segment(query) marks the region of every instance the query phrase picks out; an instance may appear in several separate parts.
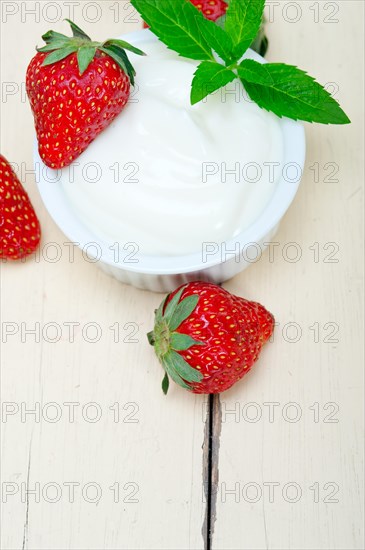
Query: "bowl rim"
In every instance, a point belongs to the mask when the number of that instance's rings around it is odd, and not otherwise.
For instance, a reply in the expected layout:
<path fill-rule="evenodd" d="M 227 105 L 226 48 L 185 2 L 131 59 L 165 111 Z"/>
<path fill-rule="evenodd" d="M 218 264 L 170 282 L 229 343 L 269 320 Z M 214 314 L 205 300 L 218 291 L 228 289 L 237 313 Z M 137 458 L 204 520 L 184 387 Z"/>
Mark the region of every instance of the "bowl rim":
<path fill-rule="evenodd" d="M 299 187 L 304 168 L 306 147 L 304 127 L 302 123 L 284 117 L 280 119 L 284 141 L 284 152 L 283 165 L 290 164 L 296 164 L 301 170 L 299 178 L 295 181 L 287 182 L 283 176 L 279 178 L 275 190 L 268 203 L 257 219 L 249 226 L 236 236 L 219 244 L 218 249 L 204 262 L 202 258 L 202 250 L 191 254 L 174 256 L 144 255 L 138 252 L 138 257 L 128 262 L 124 260 L 115 261 L 115 252 L 113 248 L 117 243 L 112 244 L 94 234 L 78 217 L 62 188 L 60 181 L 50 183 L 42 175 L 43 170 L 35 171 L 37 175 L 36 182 L 43 202 L 48 212 L 58 226 L 69 240 L 83 250 L 94 246 L 99 253 L 95 255 L 95 260 L 117 268 L 131 272 L 155 275 L 167 275 L 188 273 L 207 269 L 227 262 L 222 257 L 221 247 L 224 242 L 226 251 L 231 251 L 237 248 L 241 251 L 250 245 L 258 245 L 277 226 L 293 201 Z M 158 42 L 157 38 L 148 28 L 121 35 L 124 40 L 127 35 L 129 41 L 136 43 L 148 40 Z M 49 170 L 39 156 L 37 138 L 35 138 L 33 159 L 35 166 L 39 165 L 44 169 Z M 248 56 L 262 63 L 268 62 L 254 51 L 248 50 Z M 88 251 L 88 256 L 93 256 Z"/>

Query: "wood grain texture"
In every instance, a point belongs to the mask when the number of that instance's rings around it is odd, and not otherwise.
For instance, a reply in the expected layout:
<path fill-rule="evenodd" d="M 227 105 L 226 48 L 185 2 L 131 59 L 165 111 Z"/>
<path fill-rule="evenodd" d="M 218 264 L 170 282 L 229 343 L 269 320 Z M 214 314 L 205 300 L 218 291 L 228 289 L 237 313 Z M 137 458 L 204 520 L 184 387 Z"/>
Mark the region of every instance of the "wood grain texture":
<path fill-rule="evenodd" d="M 257 365 L 244 382 L 221 396 L 222 426 L 214 549 L 328 549 L 363 548 L 362 454 L 363 444 L 363 368 L 362 351 L 363 329 L 362 295 L 363 243 L 362 229 L 363 167 L 363 73 L 363 49 L 362 40 L 363 2 L 337 2 L 339 23 L 327 24 L 323 22 L 324 11 L 318 24 L 313 23 L 312 2 L 299 2 L 303 16 L 296 24 L 285 21 L 282 14 L 289 3 L 283 2 L 276 8 L 274 21 L 269 30 L 271 44 L 268 59 L 298 64 L 323 83 L 336 81 L 338 88 L 337 96 L 354 123 L 346 128 L 306 125 L 308 153 L 305 172 L 299 193 L 285 218 L 275 239 L 277 246 L 263 255 L 262 259 L 240 276 L 225 285 L 228 290 L 262 302 L 275 314 L 277 325 L 273 341 L 264 351 Z M 320 177 L 315 182 L 313 165 L 320 165 Z M 286 14 L 294 19 L 293 9 Z M 334 166 L 339 172 L 331 177 Z M 295 263 L 288 260 L 299 257 Z"/>
<path fill-rule="evenodd" d="M 31 258 L 24 264 L 1 264 L 2 316 L 3 337 L 8 341 L 2 345 L 2 399 L 5 412 L 18 411 L 2 418 L 2 473 L 3 491 L 18 491 L 2 504 L 2 549 L 55 549 L 182 549 L 203 547 L 202 528 L 206 507 L 202 495 L 202 450 L 205 422 L 201 398 L 197 398 L 174 386 L 166 399 L 161 392 L 162 371 L 147 341 L 146 334 L 153 326 L 153 313 L 163 296 L 127 287 L 107 276 L 75 249 L 74 253 L 43 207 L 31 173 L 23 180 L 41 220 L 43 234 L 41 258 Z M 38 22 L 23 10 L 34 8 L 34 2 L 15 2 L 20 11 L 2 24 L 1 80 L 11 89 L 23 91 L 2 98 L 1 152 L 24 170 L 32 170 L 32 152 L 34 132 L 30 110 L 24 95 L 24 76 L 27 64 L 41 35 L 50 28 L 67 31 L 67 23 L 53 23 L 41 16 L 47 2 L 40 2 L 41 14 Z M 75 20 L 94 37 L 111 37 L 140 28 L 140 22 L 133 23 L 129 4 L 122 1 L 119 14 L 115 12 L 117 2 L 98 2 L 103 16 L 97 24 L 87 22 L 96 16 L 89 1 L 75 8 Z M 39 488 L 40 497 L 25 494 L 28 475 L 30 489 Z M 52 2 L 59 5 L 63 18 L 68 16 L 67 2 Z M 25 414 L 25 410 L 39 406 L 40 418 Z M 54 18 L 56 13 L 49 4 L 47 18 Z M 17 330 L 13 336 L 4 336 L 4 330 Z M 40 335 L 25 334 L 34 327 Z M 88 11 L 82 20 L 82 9 L 88 4 Z M 73 497 L 70 483 L 76 483 Z M 101 414 L 100 420 L 93 422 L 93 417 Z M 74 421 L 69 420 L 74 409 Z"/>
<path fill-rule="evenodd" d="M 221 397 L 221 427 L 213 549 L 218 550 L 270 549 L 362 549 L 362 445 L 363 389 L 361 340 L 363 336 L 362 273 L 363 106 L 362 39 L 363 2 L 348 0 L 328 3 L 340 7 L 337 16 L 319 6 L 319 23 L 313 23 L 315 12 L 309 9 L 316 2 L 296 2 L 303 9 L 300 21 L 289 23 L 283 18 L 296 18 L 290 2 L 278 2 L 269 30 L 271 45 L 268 59 L 298 64 L 324 83 L 337 81 L 338 97 L 354 124 L 343 128 L 307 125 L 308 157 L 302 186 L 278 233 L 274 250 L 265 252 L 259 262 L 224 286 L 230 291 L 265 304 L 275 315 L 278 324 L 273 342 L 266 347 L 256 368 L 244 381 Z M 1 449 L 3 494 L 13 491 L 2 504 L 2 545 L 4 549 L 56 550 L 107 549 L 196 550 L 204 547 L 201 531 L 205 516 L 202 481 L 202 448 L 205 424 L 204 400 L 174 387 L 166 400 L 160 392 L 161 370 L 145 338 L 161 296 L 124 286 L 101 272 L 75 248 L 73 258 L 66 240 L 46 213 L 36 189 L 32 173 L 22 178 L 42 222 L 43 254 L 22 264 L 1 264 L 2 390 L 3 413 Z M 32 170 L 33 121 L 24 93 L 24 72 L 42 33 L 53 27 L 66 31 L 62 18 L 70 17 L 68 2 L 40 2 L 40 16 L 29 14 L 36 2 L 9 2 L 16 12 L 2 16 L 1 59 L 2 103 L 1 152 L 23 170 Z M 96 13 L 84 0 L 75 5 L 75 20 L 93 37 L 113 36 L 140 28 L 126 2 L 99 1 L 101 20 L 91 23 Z M 282 490 L 287 483 L 294 483 L 303 493 L 297 503 L 287 502 L 294 497 L 294 485 Z M 37 503 L 35 494 L 25 495 L 26 485 L 41 492 Z M 59 5 L 59 22 L 51 23 L 57 13 L 45 4 Z M 40 406 L 40 419 L 24 411 Z M 338 485 L 337 503 L 326 502 Z M 338 23 L 324 23 L 324 16 L 340 19 Z M 302 255 L 298 262 L 288 261 L 299 250 Z M 255 489 L 264 495 L 255 503 Z M 315 182 L 315 162 L 320 174 Z M 300 413 L 298 422 L 288 421 Z M 35 327 L 36 334 L 25 333 Z"/>

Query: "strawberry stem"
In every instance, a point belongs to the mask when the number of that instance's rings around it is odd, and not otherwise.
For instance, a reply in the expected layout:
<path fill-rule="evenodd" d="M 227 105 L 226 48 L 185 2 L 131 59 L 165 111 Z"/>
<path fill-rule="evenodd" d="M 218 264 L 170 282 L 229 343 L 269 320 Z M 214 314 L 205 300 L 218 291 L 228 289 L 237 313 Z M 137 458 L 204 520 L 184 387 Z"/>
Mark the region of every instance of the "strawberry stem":
<path fill-rule="evenodd" d="M 201 373 L 197 370 L 190 366 L 179 352 L 189 349 L 194 346 L 201 346 L 205 343 L 194 339 L 190 335 L 177 332 L 176 331 L 183 321 L 189 317 L 195 309 L 199 298 L 198 296 L 189 296 L 180 301 L 184 288 L 182 286 L 168 303 L 165 298 L 159 308 L 155 313 L 155 321 L 154 330 L 148 333 L 147 336 L 149 343 L 154 346 L 155 352 L 159 360 L 165 371 L 165 376 L 163 380 L 162 387 L 165 394 L 168 392 L 168 375 L 179 385 L 185 389 L 191 389 L 190 384 L 200 382 L 203 378 Z"/>
<path fill-rule="evenodd" d="M 125 50 L 128 50 L 138 55 L 146 55 L 143 51 L 123 40 L 113 39 L 108 39 L 102 42 L 94 42 L 83 30 L 70 20 L 65 20 L 70 24 L 73 36 L 71 37 L 50 30 L 41 37 L 47 44 L 41 48 L 37 48 L 38 53 L 39 52 L 48 54 L 43 62 L 43 66 L 54 64 L 64 59 L 73 53 L 77 54 L 78 67 L 81 75 L 85 72 L 95 56 L 97 51 L 100 51 L 112 58 L 128 76 L 132 85 L 134 85 L 135 70 L 129 60 Z"/>

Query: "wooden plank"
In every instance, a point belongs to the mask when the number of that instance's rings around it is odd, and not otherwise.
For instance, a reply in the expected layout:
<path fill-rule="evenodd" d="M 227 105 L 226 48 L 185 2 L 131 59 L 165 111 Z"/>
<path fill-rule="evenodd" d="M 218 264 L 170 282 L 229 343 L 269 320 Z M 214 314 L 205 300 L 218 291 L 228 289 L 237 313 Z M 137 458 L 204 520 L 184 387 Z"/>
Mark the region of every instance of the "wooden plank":
<path fill-rule="evenodd" d="M 175 390 L 167 401 L 159 395 L 160 371 L 143 336 L 152 323 L 152 312 L 161 297 L 120 285 L 100 272 L 76 251 L 74 263 L 69 260 L 69 249 L 41 205 L 31 174 L 24 182 L 41 217 L 48 252 L 51 256 L 61 247 L 60 261 L 31 260 L 23 265 L 2 265 L 2 321 L 16 323 L 2 354 L 2 400 L 20 408 L 2 424 L 2 478 L 15 493 L 3 506 L 3 548 L 202 548 L 201 528 L 205 512 L 201 484 L 204 423 L 202 400 Z M 362 156 L 360 123 L 345 129 L 308 127 L 309 151 L 306 174 L 298 197 L 281 227 L 273 264 L 267 252 L 260 262 L 225 286 L 231 291 L 264 302 L 275 314 L 279 324 L 274 343 L 265 350 L 261 362 L 245 382 L 222 397 L 222 433 L 220 438 L 219 477 L 214 548 L 361 548 L 361 507 L 360 420 L 362 409 L 360 362 L 361 311 L 361 262 L 355 243 L 361 240 L 361 225 L 351 221 L 359 218 L 363 174 L 357 160 Z M 359 25 L 364 7 L 359 2 L 329 3 L 341 6 L 338 15 L 320 11 L 320 23 L 313 25 L 312 3 L 301 1 L 302 19 L 295 24 L 284 21 L 282 8 L 289 19 L 296 16 L 287 2 L 276 8 L 272 26 L 270 58 L 298 64 L 325 82 L 336 78 L 340 88 L 338 94 L 353 120 L 362 120 L 362 81 L 356 74 L 362 60 L 360 53 L 349 58 L 341 39 L 353 40 L 353 50 L 361 53 Z M 27 169 L 32 168 L 32 120 L 21 86 L 26 67 L 41 33 L 55 24 L 25 12 L 33 2 L 14 2 L 20 9 L 2 25 L 4 46 L 16 34 L 19 50 L 2 51 L 1 80 L 9 84 L 7 99 L 2 103 L 1 152 Z M 127 9 L 116 13 L 115 2 L 101 2 L 102 20 L 85 24 L 85 30 L 96 36 L 116 35 L 136 27 Z M 109 327 L 119 322 L 121 341 L 126 337 L 125 323 L 137 323 L 139 343 L 114 342 L 114 333 Z M 290 504 L 281 497 L 285 483 L 296 482 L 304 492 L 300 502 Z M 298 242 L 304 257 L 295 264 L 281 258 L 286 243 Z M 21 494 L 27 479 L 32 489 L 38 481 L 41 490 L 51 482 L 39 503 Z M 50 332 L 38 344 L 30 333 L 21 341 L 22 332 L 38 322 Z M 97 323 L 102 331 L 99 342 L 87 342 L 82 331 L 88 323 Z M 251 486 L 245 500 L 241 493 L 246 483 L 257 483 L 266 494 L 258 503 L 248 502 L 256 486 Z M 21 412 L 40 402 L 43 414 L 39 423 L 29 414 L 23 423 Z M 339 484 L 338 503 L 324 503 L 335 487 L 323 487 L 328 481 Z M 323 342 L 333 328 L 325 323 L 339 324 L 338 342 Z M 295 401 L 303 412 L 297 423 L 287 421 L 296 409 L 285 405 Z M 339 164 L 339 183 L 323 181 L 331 176 L 331 162 Z M 88 419 L 97 409 L 83 406 L 96 402 L 102 415 L 97 423 Z M 304 334 L 294 347 L 295 327 L 286 323 L 298 323 Z M 75 487 L 75 502 L 70 502 L 67 483 L 81 483 Z M 76 323 L 74 344 L 68 340 L 69 323 Z M 239 503 L 227 491 L 239 483 Z M 70 407 L 63 403 L 75 403 L 75 422 L 68 420 Z M 271 482 L 282 484 L 274 487 L 274 502 L 267 501 Z M 62 340 L 53 344 L 49 341 L 57 330 L 60 326 Z M 60 410 L 48 403 L 58 403 L 62 416 L 56 423 L 49 420 Z M 263 419 L 252 423 L 246 419 L 261 410 Z M 113 502 L 113 489 L 120 482 L 119 502 Z M 319 263 L 314 260 L 313 243 L 319 242 Z M 119 402 L 120 420 L 115 422 L 113 404 Z M 339 24 L 324 23 L 323 16 L 341 19 Z M 339 423 L 323 422 L 331 410 Z M 332 251 L 339 264 L 324 263 Z M 90 502 L 100 487 L 102 494 L 98 504 Z M 319 162 L 319 182 L 314 181 L 314 164 Z M 332 241 L 339 244 L 339 251 L 323 247 Z M 337 403 L 340 411 L 325 409 L 326 403 Z M 314 502 L 317 481 L 320 487 L 319 503 Z M 69 16 L 64 3 L 60 2 L 63 18 Z M 50 502 L 61 488 L 60 502 Z M 320 330 L 318 343 L 314 342 L 316 324 Z M 274 408 L 274 421 L 270 423 L 270 402 Z M 238 423 L 228 410 L 238 411 Z M 139 502 L 122 502 L 135 497 Z M 223 482 L 227 493 L 223 503 Z M 292 498 L 292 485 L 286 499 Z"/>
<path fill-rule="evenodd" d="M 78 258 L 73 265 L 63 262 L 53 264 L 28 262 L 23 266 L 7 266 L 3 271 L 3 289 L 21 289 L 3 294 L 3 323 L 16 323 L 7 328 L 20 327 L 14 336 L 9 335 L 3 353 L 2 398 L 8 414 L 3 428 L 2 467 L 2 482 L 16 483 L 17 493 L 3 504 L 4 519 L 3 542 L 5 548 L 18 548 L 25 536 L 25 548 L 194 548 L 202 545 L 201 530 L 205 508 L 201 496 L 202 459 L 201 450 L 204 433 L 200 400 L 173 387 L 167 399 L 160 394 L 161 371 L 145 338 L 145 333 L 152 321 L 151 313 L 160 300 L 159 296 L 124 287 Z M 29 514 L 27 500 L 23 495 L 29 470 L 29 488 L 38 488 L 41 496 L 29 495 Z M 36 343 L 34 335 L 25 333 L 35 327 L 37 322 L 43 335 Z M 137 332 L 130 343 L 126 324 L 136 325 Z M 73 343 L 68 336 L 69 323 L 77 323 Z M 114 342 L 115 332 L 108 329 L 117 323 L 120 328 L 119 342 Z M 76 483 L 74 502 L 70 494 L 70 483 Z M 39 407 L 37 417 L 25 411 Z M 101 339 L 95 343 L 89 341 L 97 337 L 98 332 Z M 61 235 L 56 235 L 57 243 L 62 241 Z M 99 493 L 100 502 L 93 502 Z M 54 344 L 50 340 L 61 336 Z"/>
<path fill-rule="evenodd" d="M 9 549 L 131 549 L 144 548 L 172 549 L 201 548 L 205 505 L 202 498 L 202 449 L 205 419 L 202 415 L 201 400 L 174 386 L 166 399 L 160 389 L 162 372 L 144 334 L 152 328 L 153 313 L 163 296 L 126 287 L 104 274 L 75 248 L 73 261 L 71 249 L 42 206 L 32 174 L 22 179 L 41 219 L 43 231 L 42 253 L 39 259 L 31 258 L 24 264 L 3 264 L 1 270 L 3 339 L 2 374 L 2 398 L 5 414 L 2 425 L 2 477 L 4 502 L 2 506 L 2 547 Z M 1 150 L 3 154 L 26 169 L 32 170 L 33 126 L 29 107 L 22 93 L 25 70 L 42 33 L 54 26 L 63 33 L 67 23 L 51 23 L 41 16 L 38 23 L 30 13 L 21 20 L 21 10 L 32 8 L 34 2 L 15 2 L 19 12 L 3 21 L 1 76 L 9 91 L 19 89 L 2 102 Z M 75 20 L 93 36 L 116 36 L 141 26 L 122 19 L 130 19 L 126 3 L 122 1 L 119 22 L 115 18 L 115 2 L 99 2 L 103 19 L 92 25 L 78 16 L 80 8 L 75 7 Z M 67 17 L 67 3 L 57 2 L 62 12 L 60 19 Z M 40 417 L 25 413 L 36 406 Z M 39 493 L 26 495 L 26 487 Z M 48 18 L 56 17 L 49 6 Z M 88 18 L 95 17 L 90 6 Z M 36 327 L 37 334 L 26 333 Z"/>
<path fill-rule="evenodd" d="M 295 24 L 285 21 L 282 14 L 284 9 L 292 19 L 296 9 L 281 1 L 270 29 L 271 46 L 269 59 L 295 63 L 317 77 L 320 82 L 337 82 L 337 96 L 353 121 L 351 126 L 340 128 L 307 125 L 308 153 L 305 173 L 300 191 L 277 235 L 274 261 L 267 251 L 258 263 L 225 286 L 231 291 L 262 302 L 275 314 L 278 324 L 273 342 L 264 351 L 258 365 L 245 381 L 221 396 L 222 417 L 217 502 L 217 516 L 213 546 L 214 550 L 278 548 L 298 549 L 363 548 L 362 465 L 362 449 L 363 387 L 361 342 L 363 338 L 362 287 L 362 253 L 363 121 L 363 73 L 362 26 L 364 7 L 360 1 L 330 3 L 338 11 L 336 24 L 326 24 L 322 18 L 328 14 L 320 4 L 320 20 L 313 24 L 312 2 L 299 2 L 302 18 Z M 288 258 L 296 257 L 296 249 L 303 254 L 300 260 L 291 263 Z M 318 181 L 314 179 L 315 162 L 320 169 Z M 348 43 L 355 54 L 349 54 Z"/>

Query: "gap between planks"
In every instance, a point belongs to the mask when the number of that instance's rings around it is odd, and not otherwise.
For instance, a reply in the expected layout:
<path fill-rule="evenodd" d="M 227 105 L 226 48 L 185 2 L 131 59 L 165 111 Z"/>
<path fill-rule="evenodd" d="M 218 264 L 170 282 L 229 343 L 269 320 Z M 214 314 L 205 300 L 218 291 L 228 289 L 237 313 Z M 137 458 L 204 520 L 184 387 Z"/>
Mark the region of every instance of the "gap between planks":
<path fill-rule="evenodd" d="M 219 452 L 222 414 L 221 413 L 221 404 L 219 394 L 210 394 L 207 405 L 207 414 L 205 428 L 203 447 L 203 485 L 206 504 L 206 509 L 202 532 L 205 550 L 212 550 L 213 544 L 214 525 L 216 520 L 216 504 L 218 487 L 219 471 Z"/>

